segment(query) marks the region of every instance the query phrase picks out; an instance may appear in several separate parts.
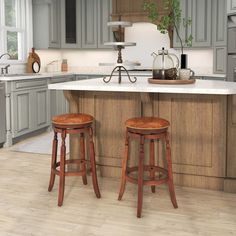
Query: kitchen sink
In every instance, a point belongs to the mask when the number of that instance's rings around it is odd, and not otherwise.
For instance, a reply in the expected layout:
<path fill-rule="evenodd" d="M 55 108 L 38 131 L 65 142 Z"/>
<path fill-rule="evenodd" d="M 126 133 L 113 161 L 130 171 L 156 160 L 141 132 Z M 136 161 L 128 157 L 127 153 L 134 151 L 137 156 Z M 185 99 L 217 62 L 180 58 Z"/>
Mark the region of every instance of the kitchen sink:
<path fill-rule="evenodd" d="M 20 73 L 16 74 L 3 74 L 0 76 L 5 77 L 16 77 L 21 76 L 19 77 L 24 76 L 35 76 L 40 75 L 42 74 L 34 73 Z"/>

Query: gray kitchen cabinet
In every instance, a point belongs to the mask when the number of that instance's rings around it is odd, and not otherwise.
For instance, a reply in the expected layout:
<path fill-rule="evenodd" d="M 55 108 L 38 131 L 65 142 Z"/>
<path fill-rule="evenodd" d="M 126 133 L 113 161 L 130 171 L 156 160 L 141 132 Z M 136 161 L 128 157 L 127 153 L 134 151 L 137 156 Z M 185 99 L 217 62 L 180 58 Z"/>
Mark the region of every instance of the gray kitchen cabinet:
<path fill-rule="evenodd" d="M 236 55 L 228 55 L 227 66 L 227 81 L 232 81 L 236 82 Z"/>
<path fill-rule="evenodd" d="M 103 45 L 106 41 L 113 41 L 111 28 L 107 27 L 107 22 L 110 21 L 110 15 L 112 12 L 112 0 L 61 0 L 61 18 L 62 22 L 61 29 L 61 48 L 80 48 L 84 49 L 111 48 Z"/>
<path fill-rule="evenodd" d="M 214 73 L 225 74 L 226 74 L 227 66 L 227 51 L 226 47 L 214 47 L 213 56 L 213 69 Z"/>
<path fill-rule="evenodd" d="M 97 8 L 98 8 L 96 0 L 82 0 L 82 48 L 97 48 L 98 36 L 98 29 L 97 25 L 99 24 L 97 17 Z"/>
<path fill-rule="evenodd" d="M 53 117 L 53 116 L 62 114 L 70 112 L 69 111 L 69 106 L 67 101 L 64 95 L 63 91 L 57 90 L 50 90 L 50 105 L 51 109 L 50 116 Z M 75 79 L 76 78 L 72 75 L 73 76 L 62 76 L 51 78 L 49 81 L 50 85 L 52 83 L 61 83 L 71 81 Z"/>
<path fill-rule="evenodd" d="M 0 85 L 0 144 L 4 143 L 5 142 L 6 134 L 6 105 L 5 92 L 5 88 L 4 83 L 1 82 Z"/>
<path fill-rule="evenodd" d="M 227 18 L 226 7 L 227 3 L 226 0 L 213 0 L 212 3 L 212 40 L 213 46 L 226 46 L 227 44 Z"/>
<path fill-rule="evenodd" d="M 187 19 L 188 17 L 188 6 L 189 2 L 186 0 L 180 0 L 181 17 Z M 183 45 L 185 41 L 185 40 L 187 37 L 187 30 L 183 25 L 181 21 L 179 28 L 178 29 L 179 34 L 181 38 L 182 40 L 183 38 Z M 177 48 L 181 47 L 181 44 L 179 38 L 178 39 L 177 34 L 175 30 L 174 29 L 173 40 L 173 46 Z"/>
<path fill-rule="evenodd" d="M 12 145 L 14 139 L 19 137 L 41 129 L 49 127 L 50 123 L 50 118 L 49 114 L 50 112 L 49 91 L 47 88 L 47 77 L 43 78 L 22 79 L 11 81 L 6 81 L 5 84 L 6 110 L 6 135 L 5 146 L 7 147 Z"/>
<path fill-rule="evenodd" d="M 229 14 L 236 13 L 236 0 L 227 0 L 227 14 Z"/>
<path fill-rule="evenodd" d="M 192 25 L 192 27 L 188 27 L 193 37 L 192 46 L 195 47 L 210 47 L 211 45 L 211 19 L 212 7 L 211 0 L 193 0 L 191 5 L 188 11 L 191 11 Z"/>
<path fill-rule="evenodd" d="M 180 27 L 180 33 L 182 39 L 183 37 L 183 43 L 187 37 L 191 34 L 193 36 L 192 45 L 193 48 L 203 47 L 207 47 L 211 46 L 211 21 L 212 5 L 212 1 L 210 0 L 180 0 L 180 5 L 182 12 L 182 18 L 187 18 L 185 19 L 191 18 L 192 22 L 192 24 L 186 28 L 184 28 L 182 24 Z M 180 47 L 180 45 L 178 37 L 176 36 L 176 32 L 174 32 L 174 39 L 173 43 L 174 47 Z"/>
<path fill-rule="evenodd" d="M 12 139 L 17 137 L 37 130 L 46 127 L 50 125 L 49 114 L 50 109 L 49 104 L 49 92 L 47 88 L 47 79 L 38 80 L 34 81 L 32 80 L 25 81 L 27 80 L 12 82 L 11 86 L 13 90 L 11 94 L 11 111 Z"/>
<path fill-rule="evenodd" d="M 61 42 L 61 38 L 60 31 L 61 27 L 60 2 L 57 0 L 33 0 L 33 8 L 32 6 L 33 15 L 32 13 L 33 19 L 33 46 L 37 49 L 60 48 Z"/>
<path fill-rule="evenodd" d="M 112 28 L 107 26 L 107 22 L 111 21 L 112 5 L 112 0 L 98 0 L 98 22 L 100 22 L 98 25 L 98 42 L 97 46 L 99 49 L 103 49 L 107 48 L 111 49 L 111 47 L 107 46 L 104 45 L 105 42 L 110 42 L 114 41 L 113 36 Z"/>
<path fill-rule="evenodd" d="M 226 7 L 227 3 L 226 0 L 213 0 L 212 3 L 212 35 L 213 57 L 213 72 L 215 73 L 219 73 L 226 74 L 227 70 L 227 18 Z"/>
<path fill-rule="evenodd" d="M 228 48 L 228 53 L 236 53 L 236 27 L 231 27 L 233 28 L 228 28 L 228 46 L 227 44 Z"/>
<path fill-rule="evenodd" d="M 82 13 L 81 0 L 61 0 L 61 48 L 81 48 L 82 44 L 82 27 L 81 29 Z"/>

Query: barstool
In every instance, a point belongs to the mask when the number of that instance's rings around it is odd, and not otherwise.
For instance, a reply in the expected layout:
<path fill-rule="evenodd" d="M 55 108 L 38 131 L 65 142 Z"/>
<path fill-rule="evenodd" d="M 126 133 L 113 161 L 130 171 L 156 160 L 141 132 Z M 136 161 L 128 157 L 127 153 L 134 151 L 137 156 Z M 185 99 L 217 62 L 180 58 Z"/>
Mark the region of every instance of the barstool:
<path fill-rule="evenodd" d="M 178 208 L 175 193 L 173 182 L 172 166 L 171 155 L 171 150 L 169 138 L 168 128 L 170 124 L 167 120 L 159 118 L 151 117 L 142 117 L 138 118 L 131 118 L 125 122 L 126 128 L 125 151 L 124 157 L 122 165 L 122 172 L 121 183 L 118 200 L 121 200 L 125 190 L 126 181 L 136 184 L 138 184 L 138 196 L 137 213 L 137 217 L 141 217 L 142 206 L 143 200 L 143 185 L 151 186 L 151 189 L 154 194 L 155 190 L 155 186 L 167 183 L 172 203 L 174 208 Z M 162 167 L 155 165 L 154 140 L 164 140 L 166 149 L 165 151 L 166 155 L 167 167 L 166 169 Z M 129 142 L 130 138 L 138 139 L 140 147 L 139 156 L 138 166 L 128 167 L 129 147 Z M 150 154 L 149 165 L 144 165 L 144 144 L 145 140 L 150 140 Z M 150 176 L 150 180 L 144 180 L 144 171 L 148 171 Z M 133 172 L 138 172 L 137 178 L 130 174 Z M 160 177 L 158 179 L 155 173 L 158 172 Z"/>
<path fill-rule="evenodd" d="M 91 171 L 93 187 L 97 198 L 101 197 L 98 185 L 97 179 L 96 168 L 94 147 L 93 138 L 93 133 L 92 126 L 94 119 L 91 115 L 85 114 L 65 114 L 61 115 L 52 117 L 52 124 L 54 132 L 54 136 L 52 150 L 51 170 L 50 179 L 48 190 L 49 192 L 53 189 L 55 179 L 55 175 L 59 175 L 60 179 L 59 181 L 59 185 L 58 206 L 62 206 L 63 202 L 64 195 L 65 181 L 65 176 L 82 176 L 83 184 L 86 185 L 87 183 L 87 175 L 86 177 L 87 170 L 86 165 L 88 161 L 91 166 L 90 171 Z M 65 140 L 67 134 L 80 134 L 80 159 L 74 159 L 66 160 L 66 149 Z M 85 147 L 84 138 L 86 132 L 89 138 L 89 160 L 85 160 Z M 62 143 L 61 144 L 60 156 L 60 160 L 61 161 L 57 162 L 57 148 L 58 144 L 57 133 L 61 134 Z M 65 170 L 65 166 L 71 164 L 77 164 L 80 166 L 80 170 L 74 171 Z"/>

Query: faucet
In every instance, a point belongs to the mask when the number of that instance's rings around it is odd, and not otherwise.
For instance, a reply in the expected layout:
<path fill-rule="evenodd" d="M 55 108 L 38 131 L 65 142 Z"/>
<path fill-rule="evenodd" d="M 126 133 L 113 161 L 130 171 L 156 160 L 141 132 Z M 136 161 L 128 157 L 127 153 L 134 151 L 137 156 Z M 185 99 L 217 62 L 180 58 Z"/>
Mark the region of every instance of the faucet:
<path fill-rule="evenodd" d="M 1 68 L 1 73 L 2 75 L 7 74 L 8 74 L 8 69 L 10 66 L 10 64 L 6 65 L 6 66 Z M 4 72 L 5 69 L 5 74 Z"/>
<path fill-rule="evenodd" d="M 0 60 L 3 56 L 8 55 L 10 60 L 11 56 L 9 53 L 5 53 L 1 55 L 0 56 Z"/>
<path fill-rule="evenodd" d="M 10 64 L 6 65 L 6 66 L 1 68 L 1 75 L 8 74 L 8 69 L 10 66 Z M 8 55 L 10 60 L 11 56 L 9 53 L 5 53 L 1 55 L 0 56 L 0 60 L 3 56 Z M 4 72 L 5 70 L 5 74 Z"/>

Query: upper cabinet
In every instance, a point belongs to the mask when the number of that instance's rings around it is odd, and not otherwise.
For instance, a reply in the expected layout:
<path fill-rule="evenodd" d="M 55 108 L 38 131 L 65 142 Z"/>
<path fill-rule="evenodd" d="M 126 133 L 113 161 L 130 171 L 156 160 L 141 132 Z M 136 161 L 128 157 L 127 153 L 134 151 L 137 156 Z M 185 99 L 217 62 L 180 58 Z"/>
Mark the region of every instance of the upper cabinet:
<path fill-rule="evenodd" d="M 82 43 L 82 39 L 81 35 L 82 31 L 81 26 L 82 17 L 81 0 L 61 0 L 61 47 L 64 48 L 81 48 Z"/>
<path fill-rule="evenodd" d="M 192 27 L 188 29 L 192 35 L 193 37 L 192 46 L 195 47 L 207 47 L 211 46 L 211 15 L 212 7 L 211 0 L 193 0 L 188 8 L 188 11 L 192 20 Z"/>
<path fill-rule="evenodd" d="M 212 3 L 212 36 L 213 56 L 213 69 L 214 73 L 224 73 L 224 75 L 227 71 L 227 64 L 226 66 L 227 58 L 227 46 L 226 48 L 227 42 L 227 18 L 226 7 L 227 3 L 226 0 L 213 0 Z"/>
<path fill-rule="evenodd" d="M 112 5 L 112 0 L 33 0 L 33 30 L 34 46 L 36 49 L 59 48 L 96 49 L 107 48 L 109 47 L 104 46 L 104 42 L 113 41 L 112 30 L 107 26 L 107 22 L 111 21 Z"/>
<path fill-rule="evenodd" d="M 236 0 L 227 0 L 227 13 L 229 14 L 236 13 Z"/>
<path fill-rule="evenodd" d="M 192 43 L 192 47 L 207 47 L 211 46 L 211 21 L 212 1 L 210 0 L 180 0 L 180 4 L 182 12 L 182 18 L 191 18 L 192 22 L 192 23 L 189 27 L 188 25 L 185 29 L 182 24 L 179 30 L 181 38 L 185 41 L 186 38 L 191 34 L 193 37 Z M 176 32 L 174 32 L 174 41 L 173 43 L 174 47 L 180 47 L 180 43 L 178 37 L 176 36 Z"/>
<path fill-rule="evenodd" d="M 104 46 L 105 41 L 106 42 L 110 42 L 114 41 L 111 27 L 108 27 L 106 23 L 112 20 L 111 16 L 112 10 L 112 0 L 98 0 L 98 6 L 97 10 L 99 23 L 98 24 L 98 36 L 97 34 L 98 40 L 98 48 L 111 48 L 108 46 Z"/>
<path fill-rule="evenodd" d="M 62 48 L 79 48 L 88 49 L 107 48 L 103 44 L 108 41 L 113 41 L 112 36 L 112 32 L 107 26 L 107 22 L 111 20 L 110 16 L 112 11 L 112 0 L 61 0 L 61 15 L 62 25 L 61 32 Z"/>
<path fill-rule="evenodd" d="M 60 2 L 57 1 L 59 0 L 33 0 L 33 45 L 36 49 L 59 48 L 60 48 L 60 30 L 61 26 L 60 21 Z"/>
<path fill-rule="evenodd" d="M 227 21 L 226 4 L 226 0 L 213 0 L 212 3 L 212 42 L 213 46 L 226 46 L 227 44 Z"/>

